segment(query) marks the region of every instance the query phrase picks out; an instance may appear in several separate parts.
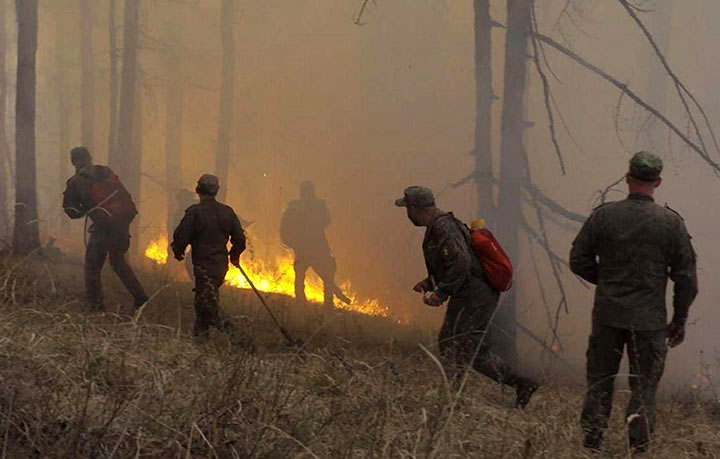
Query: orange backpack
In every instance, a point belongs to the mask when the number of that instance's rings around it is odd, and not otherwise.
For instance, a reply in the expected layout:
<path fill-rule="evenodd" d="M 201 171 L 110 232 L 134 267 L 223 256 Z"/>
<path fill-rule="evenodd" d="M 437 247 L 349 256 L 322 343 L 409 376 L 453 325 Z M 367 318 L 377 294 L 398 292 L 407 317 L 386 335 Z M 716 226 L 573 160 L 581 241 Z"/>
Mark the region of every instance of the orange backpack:
<path fill-rule="evenodd" d="M 511 261 L 491 231 L 485 228 L 484 221 L 480 220 L 474 220 L 471 222 L 470 235 L 470 245 L 480 262 L 483 270 L 484 275 L 489 285 L 500 292 L 504 292 L 510 289 L 512 285 L 513 269 Z"/>

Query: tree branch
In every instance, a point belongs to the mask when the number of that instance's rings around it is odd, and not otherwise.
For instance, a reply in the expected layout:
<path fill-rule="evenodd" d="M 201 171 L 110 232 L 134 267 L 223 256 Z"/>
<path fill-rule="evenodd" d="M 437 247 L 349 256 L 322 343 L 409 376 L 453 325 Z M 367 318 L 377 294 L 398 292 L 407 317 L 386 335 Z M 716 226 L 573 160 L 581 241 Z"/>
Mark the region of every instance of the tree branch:
<path fill-rule="evenodd" d="M 646 102 L 633 91 L 629 87 L 607 72 L 586 60 L 571 50 L 562 45 L 551 38 L 536 32 L 532 34 L 539 40 L 575 62 L 599 76 L 618 88 L 622 91 L 637 104 L 652 114 L 664 124 L 689 147 L 694 151 L 709 165 L 717 172 L 720 172 L 720 165 L 709 156 L 706 150 L 694 142 L 663 114 Z"/>
<path fill-rule="evenodd" d="M 699 140 L 704 149 L 706 149 L 699 127 L 696 122 L 684 95 L 685 92 L 701 113 L 714 144 L 716 150 L 720 153 L 717 140 L 708 118 L 704 110 L 695 97 L 679 79 L 670 66 L 666 58 L 663 54 L 653 36 L 634 10 L 642 11 L 633 5 L 626 0 L 618 0 L 628 13 L 640 29 L 653 49 L 656 55 L 667 73 L 672 79 L 680 99 Z"/>

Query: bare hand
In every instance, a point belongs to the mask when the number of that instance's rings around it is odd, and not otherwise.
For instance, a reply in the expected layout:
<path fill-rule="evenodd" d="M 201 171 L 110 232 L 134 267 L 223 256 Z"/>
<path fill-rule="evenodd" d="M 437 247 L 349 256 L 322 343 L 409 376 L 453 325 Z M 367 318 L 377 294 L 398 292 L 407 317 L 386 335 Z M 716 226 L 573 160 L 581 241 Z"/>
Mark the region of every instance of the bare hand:
<path fill-rule="evenodd" d="M 424 293 L 431 289 L 430 288 L 430 287 L 428 279 L 424 279 L 424 280 L 419 281 L 413 288 L 414 291 L 420 293 Z"/>
<path fill-rule="evenodd" d="M 683 342 L 685 337 L 685 325 L 673 321 L 667 326 L 666 333 L 668 340 L 668 344 L 670 348 L 674 348 Z"/>
<path fill-rule="evenodd" d="M 435 292 L 425 292 L 423 296 L 423 301 L 426 305 L 434 307 L 439 307 L 442 303 L 442 301 Z"/>

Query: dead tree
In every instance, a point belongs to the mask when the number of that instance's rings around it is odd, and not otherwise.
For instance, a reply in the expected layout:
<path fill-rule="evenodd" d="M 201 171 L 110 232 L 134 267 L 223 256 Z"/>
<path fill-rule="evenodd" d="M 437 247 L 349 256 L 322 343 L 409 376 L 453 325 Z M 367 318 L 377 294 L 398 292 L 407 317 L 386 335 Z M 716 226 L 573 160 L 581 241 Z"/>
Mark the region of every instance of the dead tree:
<path fill-rule="evenodd" d="M 63 190 L 65 183 L 70 175 L 70 161 L 69 152 L 71 147 L 70 142 L 70 130 L 71 106 L 68 94 L 68 88 L 66 75 L 67 69 L 67 59 L 65 42 L 67 35 L 67 30 L 64 20 L 63 15 L 56 13 L 55 65 L 56 77 L 57 113 L 58 133 L 58 158 L 59 162 L 58 173 L 58 189 Z M 65 234 L 69 229 L 69 219 L 65 218 L 60 218 L 60 229 Z"/>
<path fill-rule="evenodd" d="M 225 200 L 228 184 L 229 153 L 233 120 L 233 113 L 235 86 L 235 57 L 233 33 L 234 25 L 235 0 L 222 0 L 222 6 L 220 14 L 220 28 L 223 54 L 222 61 L 222 79 L 221 84 L 216 159 L 216 172 L 220 181 L 220 190 L 218 196 L 221 201 Z"/>
<path fill-rule="evenodd" d="M 137 151 L 133 148 L 136 135 L 138 135 L 135 117 L 136 113 L 137 98 L 139 22 L 139 0 L 127 0 L 125 4 L 121 85 L 116 148 L 112 153 L 109 163 L 118 174 L 136 201 L 140 199 L 140 157 L 136 156 Z"/>
<path fill-rule="evenodd" d="M 118 57 L 116 23 L 116 0 L 109 0 L 108 20 L 109 54 L 110 69 L 109 80 L 110 89 L 109 114 L 108 145 L 108 158 L 115 158 L 115 154 L 117 138 L 117 124 L 118 84 Z"/>
<path fill-rule="evenodd" d="M 476 207 L 490 228 L 495 228 L 495 208 L 493 192 L 493 177 L 491 147 L 491 126 L 492 104 L 494 97 L 492 86 L 491 57 L 492 45 L 491 35 L 492 23 L 490 12 L 490 0 L 474 0 L 474 14 L 475 52 L 474 56 L 476 92 L 475 99 L 475 109 L 474 154 L 475 162 L 474 177 L 476 196 Z"/>
<path fill-rule="evenodd" d="M 529 179 L 529 165 L 523 139 L 527 125 L 526 118 L 525 96 L 527 77 L 528 40 L 531 27 L 531 0 L 507 0 L 507 25 L 505 57 L 503 104 L 501 123 L 501 135 L 498 208 L 498 233 L 504 247 L 511 259 L 517 261 L 519 254 L 519 231 L 523 221 L 522 208 L 523 186 Z M 498 334 L 498 349 L 502 349 L 506 357 L 514 361 L 517 357 L 516 344 L 515 312 L 516 308 L 516 288 L 507 293 L 501 306 L 496 313 L 496 324 L 507 333 Z"/>
<path fill-rule="evenodd" d="M 176 206 L 174 200 L 182 185 L 182 126 L 183 120 L 182 49 L 178 42 L 180 37 L 176 31 L 181 28 L 182 20 L 182 14 L 174 14 L 172 23 L 168 27 L 169 37 L 171 41 L 170 48 L 167 54 L 167 82 L 165 98 L 166 102 L 166 123 L 165 144 L 166 166 L 167 221 L 166 226 L 168 233 L 173 231 L 175 223 L 175 214 Z"/>
<path fill-rule="evenodd" d="M 7 5 L 6 0 L 0 0 L 0 238 L 9 233 L 10 227 L 9 185 L 12 183 L 11 178 L 12 175 L 10 157 L 6 131 L 6 109 L 7 99 L 6 56 L 7 44 L 6 40 L 7 26 Z"/>
<path fill-rule="evenodd" d="M 16 118 L 16 147 L 15 190 L 16 196 L 13 246 L 17 253 L 26 254 L 38 249 L 40 245 L 37 204 L 36 175 L 35 140 L 36 76 L 36 67 L 38 12 L 37 0 L 16 0 L 16 9 L 18 30 Z"/>
<path fill-rule="evenodd" d="M 79 4 L 80 12 L 79 16 L 80 24 L 79 31 L 81 63 L 81 138 L 82 142 L 90 151 L 94 151 L 94 122 L 95 118 L 94 113 L 94 71 L 93 48 L 93 30 L 94 6 L 95 2 L 92 0 L 79 0 Z"/>

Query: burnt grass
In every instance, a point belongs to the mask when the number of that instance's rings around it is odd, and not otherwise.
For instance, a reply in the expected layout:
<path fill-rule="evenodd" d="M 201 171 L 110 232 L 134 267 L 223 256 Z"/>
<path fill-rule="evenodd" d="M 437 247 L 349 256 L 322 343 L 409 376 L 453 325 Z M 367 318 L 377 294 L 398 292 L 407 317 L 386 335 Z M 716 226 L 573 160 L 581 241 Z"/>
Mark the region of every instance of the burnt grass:
<path fill-rule="evenodd" d="M 433 353 L 434 331 L 397 324 L 391 320 L 337 312 L 323 313 L 318 306 L 298 306 L 286 297 L 267 297 L 290 332 L 306 342 L 303 351 L 287 346 L 251 292 L 223 289 L 223 307 L 233 316 L 235 325 L 254 340 L 253 350 L 240 347 L 218 333 L 205 345 L 196 345 L 188 333 L 193 321 L 190 285 L 186 282 L 169 282 L 164 272 L 147 267 L 141 276 L 153 300 L 137 315 L 130 312 L 130 301 L 106 267 L 106 313 L 89 313 L 84 306 L 81 263 L 64 257 L 36 255 L 26 257 L 0 256 L 0 458 L 61 457 L 123 458 L 128 457 L 288 458 L 403 457 L 551 458 L 628 457 L 622 417 L 627 393 L 618 393 L 604 452 L 592 456 L 582 449 L 578 419 L 583 393 L 582 385 L 548 379 L 526 410 L 513 409 L 514 393 L 470 372 L 460 394 L 449 389 Z M 680 398 L 665 396 L 660 399 L 656 438 L 645 458 L 720 457 L 720 417 L 710 404 L 691 396 Z"/>

